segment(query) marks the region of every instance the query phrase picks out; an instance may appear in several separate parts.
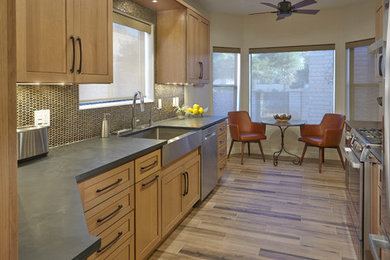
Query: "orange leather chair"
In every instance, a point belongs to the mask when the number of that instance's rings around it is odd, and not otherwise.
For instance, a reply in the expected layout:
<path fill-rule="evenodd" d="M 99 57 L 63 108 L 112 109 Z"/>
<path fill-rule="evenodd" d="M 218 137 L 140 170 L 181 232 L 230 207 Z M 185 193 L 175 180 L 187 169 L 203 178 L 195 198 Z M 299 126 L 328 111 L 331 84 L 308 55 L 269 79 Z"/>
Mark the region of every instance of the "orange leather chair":
<path fill-rule="evenodd" d="M 324 163 L 325 157 L 324 152 L 326 148 L 333 148 L 337 149 L 343 168 L 345 169 L 344 160 L 342 156 L 341 151 L 339 146 L 342 136 L 344 125 L 345 120 L 345 116 L 340 114 L 325 114 L 320 124 L 318 125 L 310 125 L 306 124 L 301 126 L 301 135 L 298 140 L 304 142 L 305 146 L 301 157 L 300 164 L 302 165 L 307 146 L 312 146 L 319 147 L 319 171 L 321 174 L 322 166 L 323 161 Z"/>
<path fill-rule="evenodd" d="M 229 159 L 234 142 L 242 142 L 241 151 L 241 164 L 243 164 L 243 157 L 245 145 L 246 142 L 248 145 L 248 154 L 250 157 L 250 142 L 254 142 L 258 143 L 262 156 L 264 163 L 265 159 L 261 143 L 261 139 L 262 140 L 266 139 L 265 133 L 266 127 L 264 124 L 260 123 L 252 122 L 250 117 L 247 111 L 238 111 L 234 112 L 228 112 L 228 117 L 230 133 L 232 139 L 231 144 L 229 151 L 228 157 Z"/>

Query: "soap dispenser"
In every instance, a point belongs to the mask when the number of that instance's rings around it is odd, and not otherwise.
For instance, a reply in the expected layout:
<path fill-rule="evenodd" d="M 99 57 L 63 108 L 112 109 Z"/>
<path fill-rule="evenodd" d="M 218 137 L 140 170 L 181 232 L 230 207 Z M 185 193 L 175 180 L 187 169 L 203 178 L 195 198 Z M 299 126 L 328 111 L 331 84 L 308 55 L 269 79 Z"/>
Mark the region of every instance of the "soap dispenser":
<path fill-rule="evenodd" d="M 102 114 L 104 115 L 102 123 L 101 137 L 104 138 L 108 138 L 110 134 L 110 124 L 108 119 L 107 117 L 111 114 L 107 113 Z"/>

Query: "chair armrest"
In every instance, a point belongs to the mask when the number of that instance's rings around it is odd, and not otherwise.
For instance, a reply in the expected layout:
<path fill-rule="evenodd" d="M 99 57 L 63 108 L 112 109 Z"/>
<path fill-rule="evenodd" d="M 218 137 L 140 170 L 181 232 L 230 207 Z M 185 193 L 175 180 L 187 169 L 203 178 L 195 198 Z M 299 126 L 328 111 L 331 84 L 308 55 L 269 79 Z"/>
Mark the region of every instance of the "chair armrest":
<path fill-rule="evenodd" d="M 252 122 L 251 128 L 252 132 L 260 133 L 264 135 L 265 135 L 266 127 L 266 125 L 262 123 L 256 122 Z"/>
<path fill-rule="evenodd" d="M 240 138 L 240 132 L 239 128 L 237 124 L 229 124 L 229 128 L 231 137 L 233 140 L 239 140 Z"/>
<path fill-rule="evenodd" d="M 338 129 L 325 129 L 324 132 L 324 145 L 326 146 L 335 147 L 339 146 L 342 136 L 342 130 Z"/>
<path fill-rule="evenodd" d="M 323 135 L 323 133 L 320 125 L 306 124 L 302 125 L 300 127 L 301 136 L 319 136 Z"/>

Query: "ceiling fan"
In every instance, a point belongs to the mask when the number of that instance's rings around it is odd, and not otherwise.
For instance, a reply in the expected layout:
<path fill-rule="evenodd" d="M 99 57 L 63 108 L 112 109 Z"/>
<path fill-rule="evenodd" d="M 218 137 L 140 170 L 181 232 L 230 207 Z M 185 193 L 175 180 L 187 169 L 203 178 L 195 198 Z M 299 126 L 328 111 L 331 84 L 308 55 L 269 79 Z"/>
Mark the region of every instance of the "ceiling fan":
<path fill-rule="evenodd" d="M 317 1 L 315 0 L 304 0 L 300 2 L 293 5 L 289 1 L 285 0 L 282 1 L 277 4 L 279 5 L 275 5 L 271 3 L 262 2 L 261 4 L 277 9 L 277 11 L 253 13 L 249 15 L 254 15 L 268 13 L 276 13 L 277 15 L 277 19 L 275 20 L 280 20 L 285 18 L 289 16 L 294 13 L 306 14 L 310 14 L 313 15 L 317 14 L 320 10 L 299 9 L 299 8 L 303 7 L 317 3 Z"/>

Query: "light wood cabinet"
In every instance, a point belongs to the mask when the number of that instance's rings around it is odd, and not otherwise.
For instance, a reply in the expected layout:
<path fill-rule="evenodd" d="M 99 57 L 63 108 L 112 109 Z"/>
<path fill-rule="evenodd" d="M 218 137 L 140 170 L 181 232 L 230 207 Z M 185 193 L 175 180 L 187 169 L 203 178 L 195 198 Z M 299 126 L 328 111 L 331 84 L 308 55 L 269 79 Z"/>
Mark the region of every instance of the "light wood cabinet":
<path fill-rule="evenodd" d="M 218 124 L 218 178 L 219 180 L 222 176 L 227 170 L 227 123 L 228 122 L 224 121 Z"/>
<path fill-rule="evenodd" d="M 162 237 L 166 236 L 181 220 L 186 214 L 200 198 L 200 158 L 198 149 L 196 149 L 163 170 L 162 175 Z"/>
<path fill-rule="evenodd" d="M 384 0 L 381 0 L 377 2 L 375 20 L 375 41 L 379 40 L 383 38 L 383 28 L 384 10 Z"/>
<path fill-rule="evenodd" d="M 112 1 L 107 0 L 16 0 L 17 30 L 17 82 L 32 83 L 38 82 L 43 83 L 111 83 L 113 79 L 112 66 L 113 59 L 112 48 Z"/>
<path fill-rule="evenodd" d="M 179 9 L 159 11 L 157 15 L 157 83 L 188 83 L 195 86 L 209 84 L 210 58 L 210 43 L 209 21 L 197 13 L 189 9 L 183 8 Z"/>
<path fill-rule="evenodd" d="M 382 165 L 375 157 L 371 155 L 373 163 L 371 165 L 371 228 L 370 233 L 378 235 L 382 235 L 381 218 L 382 191 L 382 169 L 383 171 Z M 378 248 L 378 251 L 381 256 L 381 259 L 388 259 L 383 257 L 381 248 Z"/>
<path fill-rule="evenodd" d="M 135 184 L 136 207 L 135 211 L 136 215 L 136 235 L 135 239 L 136 259 L 145 259 L 155 248 L 161 240 L 161 180 L 160 176 L 161 172 L 158 171 L 141 181 Z"/>

